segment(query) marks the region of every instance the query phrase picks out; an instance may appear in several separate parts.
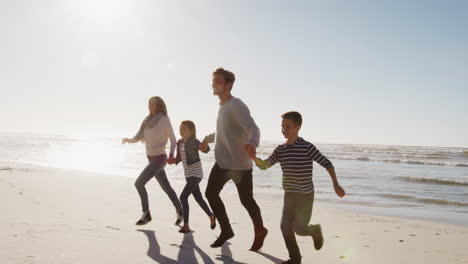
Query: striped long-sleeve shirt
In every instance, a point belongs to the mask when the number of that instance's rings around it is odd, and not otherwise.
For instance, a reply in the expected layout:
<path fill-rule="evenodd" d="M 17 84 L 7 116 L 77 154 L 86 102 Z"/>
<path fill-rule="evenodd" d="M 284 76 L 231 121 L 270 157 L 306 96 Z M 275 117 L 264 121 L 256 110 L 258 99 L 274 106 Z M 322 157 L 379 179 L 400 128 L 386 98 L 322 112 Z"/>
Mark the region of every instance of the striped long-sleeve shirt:
<path fill-rule="evenodd" d="M 314 161 L 318 163 L 325 168 L 333 168 L 333 164 L 323 155 L 320 152 L 313 144 L 299 137 L 294 144 L 290 145 L 286 144 L 279 145 L 273 152 L 267 160 L 256 162 L 256 165 L 261 169 L 265 170 L 279 162 L 283 173 L 283 178 L 282 182 L 285 192 L 309 193 L 313 192 L 314 188 L 312 180 L 313 162 Z"/>

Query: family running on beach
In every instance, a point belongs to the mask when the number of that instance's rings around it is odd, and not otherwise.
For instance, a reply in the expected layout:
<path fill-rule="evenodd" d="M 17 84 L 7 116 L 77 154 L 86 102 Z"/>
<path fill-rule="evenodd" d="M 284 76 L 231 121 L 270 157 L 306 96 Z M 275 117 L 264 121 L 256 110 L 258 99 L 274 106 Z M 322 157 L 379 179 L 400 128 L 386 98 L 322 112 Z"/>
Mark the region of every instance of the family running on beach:
<path fill-rule="evenodd" d="M 264 225 L 260 209 L 253 196 L 253 160 L 259 169 L 266 170 L 279 162 L 283 173 L 282 184 L 285 192 L 281 223 L 281 229 L 290 259 L 283 263 L 294 264 L 301 263 L 301 255 L 295 235 L 312 237 L 315 249 L 320 250 L 324 242 L 320 224 L 309 226 L 314 200 L 314 187 L 312 179 L 313 161 L 326 168 L 332 180 L 335 192 L 341 199 L 346 193 L 339 184 L 332 163 L 312 144 L 298 135 L 303 121 L 299 112 L 288 112 L 282 115 L 282 132 L 286 140 L 285 144 L 278 145 L 268 159 L 262 160 L 256 156 L 256 149 L 259 144 L 260 132 L 252 117 L 248 108 L 239 98 L 233 97 L 231 93 L 235 79 L 234 73 L 218 67 L 213 74 L 212 85 L 213 93 L 220 101 L 217 119 L 216 132 L 205 137 L 201 143 L 197 138 L 195 124 L 191 121 L 183 121 L 180 125 L 180 140 L 176 141 L 164 100 L 157 96 L 150 98 L 148 107 L 150 113 L 143 121 L 136 135 L 132 138 L 124 138 L 121 143 L 133 143 L 144 141 L 149 164 L 141 173 L 135 182 L 135 186 L 140 196 L 143 214 L 136 224 L 143 225 L 151 221 L 147 192 L 145 186 L 148 181 L 155 177 L 163 190 L 169 197 L 176 210 L 177 218 L 175 224 L 180 225 L 183 220 L 183 225 L 179 232 L 184 233 L 190 232 L 188 197 L 192 194 L 197 202 L 209 217 L 211 229 L 215 229 L 217 219 L 221 230 L 219 237 L 210 246 L 214 248 L 220 247 L 234 235 L 220 192 L 228 181 L 232 180 L 236 185 L 241 203 L 246 209 L 253 223 L 255 236 L 250 250 L 255 251 L 261 249 L 268 232 Z M 180 201 L 169 182 L 164 169 L 166 164 L 178 164 L 182 162 L 186 179 L 186 184 L 180 196 Z M 215 143 L 214 153 L 216 161 L 209 176 L 205 194 L 210 206 L 205 201 L 201 193 L 199 185 L 203 177 L 203 171 L 199 151 L 206 153 L 210 151 L 208 143 Z M 168 140 L 170 140 L 170 152 L 168 157 L 165 150 Z"/>

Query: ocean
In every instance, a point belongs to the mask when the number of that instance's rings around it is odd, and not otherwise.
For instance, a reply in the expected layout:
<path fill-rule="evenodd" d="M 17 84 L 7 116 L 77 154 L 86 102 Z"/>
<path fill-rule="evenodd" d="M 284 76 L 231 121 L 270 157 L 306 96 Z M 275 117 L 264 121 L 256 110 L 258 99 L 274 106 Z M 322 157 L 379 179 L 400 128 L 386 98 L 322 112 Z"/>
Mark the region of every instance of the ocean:
<path fill-rule="evenodd" d="M 468 226 L 468 148 L 413 146 L 397 146 L 346 144 L 321 144 L 305 137 L 333 162 L 340 182 L 347 194 L 343 199 L 339 199 L 334 192 L 330 178 L 326 170 L 316 163 L 314 165 L 315 204 L 358 212 L 440 222 Z M 121 145 L 121 138 L 97 138 L 71 137 L 56 135 L 13 133 L 0 133 L 0 161 L 31 164 L 43 166 L 109 174 L 119 177 L 127 177 L 136 178 L 147 163 L 144 147 L 142 143 Z M 254 192 L 256 196 L 283 197 L 281 182 L 282 174 L 279 164 L 265 171 L 254 168 Z M 166 171 L 172 184 L 183 186 L 185 182 L 182 166 L 166 166 Z M 205 178 L 200 185 L 204 191 L 207 177 L 214 162 L 214 153 L 201 154 Z M 267 158 L 280 142 L 263 141 L 257 150 L 259 158 Z M 237 192 L 233 183 L 228 183 L 224 191 Z"/>

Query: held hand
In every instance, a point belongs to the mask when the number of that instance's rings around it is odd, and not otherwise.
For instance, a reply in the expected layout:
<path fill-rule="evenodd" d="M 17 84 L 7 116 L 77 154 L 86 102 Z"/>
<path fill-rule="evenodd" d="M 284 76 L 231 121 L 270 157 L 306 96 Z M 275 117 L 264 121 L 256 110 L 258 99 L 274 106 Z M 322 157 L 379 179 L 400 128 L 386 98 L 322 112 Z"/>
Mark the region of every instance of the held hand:
<path fill-rule="evenodd" d="M 334 187 L 334 189 L 337 195 L 341 198 L 344 196 L 345 196 L 345 191 L 339 184 L 335 184 Z"/>
<path fill-rule="evenodd" d="M 129 141 L 129 139 L 127 138 L 123 138 L 122 140 L 122 144 L 128 143 Z"/>
<path fill-rule="evenodd" d="M 206 152 L 208 149 L 208 143 L 204 142 L 203 141 L 200 145 L 199 150 L 203 152 Z"/>
<path fill-rule="evenodd" d="M 253 145 L 249 144 L 245 144 L 247 145 L 244 145 L 244 150 L 251 159 L 254 159 L 256 156 L 256 149 Z"/>
<path fill-rule="evenodd" d="M 176 164 L 175 163 L 175 158 L 172 156 L 171 155 L 168 159 L 167 163 L 170 165 Z"/>

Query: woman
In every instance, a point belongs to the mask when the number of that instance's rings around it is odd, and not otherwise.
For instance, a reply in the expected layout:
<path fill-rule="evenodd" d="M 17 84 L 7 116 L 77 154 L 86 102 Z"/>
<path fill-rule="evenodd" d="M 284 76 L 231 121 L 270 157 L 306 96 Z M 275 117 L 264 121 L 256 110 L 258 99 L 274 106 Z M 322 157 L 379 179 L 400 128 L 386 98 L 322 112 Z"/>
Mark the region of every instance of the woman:
<path fill-rule="evenodd" d="M 174 152 L 176 145 L 176 140 L 167 112 L 166 106 L 163 100 L 159 96 L 151 97 L 148 105 L 150 114 L 143 121 L 137 134 L 132 139 L 124 138 L 121 144 L 130 143 L 135 143 L 139 141 L 144 141 L 149 164 L 142 172 L 135 182 L 135 186 L 141 199 L 142 209 L 143 213 L 141 219 L 137 221 L 136 225 L 142 225 L 146 224 L 152 220 L 149 209 L 148 196 L 145 186 L 148 181 L 154 176 L 159 183 L 164 192 L 168 195 L 176 210 L 177 217 L 175 225 L 179 225 L 183 218 L 181 204 L 175 192 L 168 181 L 164 168 L 166 164 L 174 162 Z M 167 158 L 165 148 L 169 138 L 171 144 L 169 158 Z"/>

